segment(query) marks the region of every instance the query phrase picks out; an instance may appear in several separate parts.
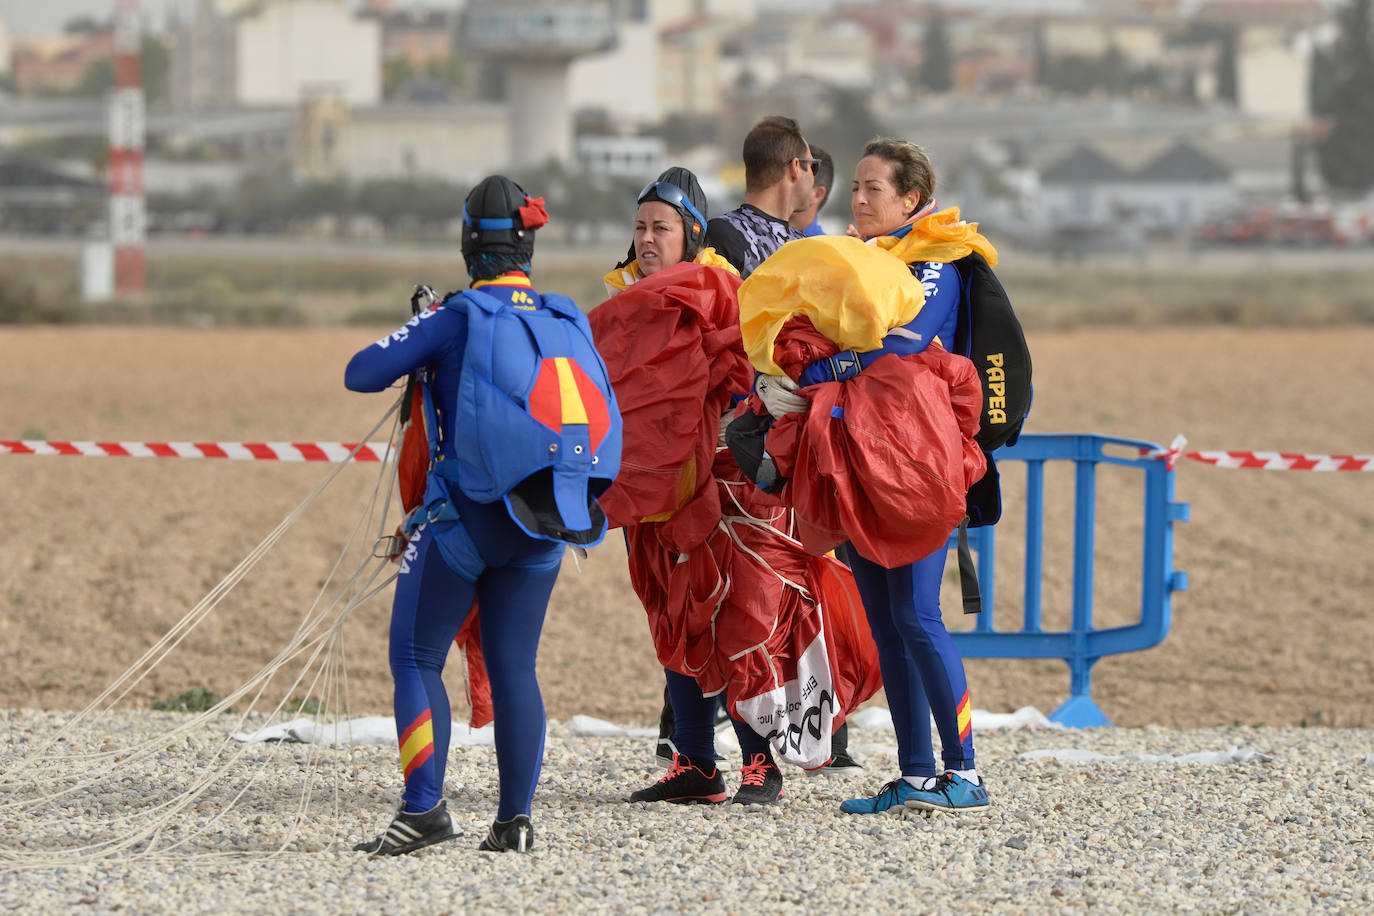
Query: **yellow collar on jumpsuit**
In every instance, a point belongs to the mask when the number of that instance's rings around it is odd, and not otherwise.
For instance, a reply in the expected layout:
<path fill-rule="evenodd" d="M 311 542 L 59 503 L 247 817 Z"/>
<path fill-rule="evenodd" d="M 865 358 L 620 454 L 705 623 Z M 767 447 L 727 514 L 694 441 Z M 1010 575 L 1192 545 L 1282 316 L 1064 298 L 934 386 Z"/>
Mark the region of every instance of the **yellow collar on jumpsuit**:
<path fill-rule="evenodd" d="M 626 289 L 631 285 L 643 278 L 637 260 L 631 260 L 627 265 L 611 269 L 603 278 L 608 295 L 613 295 Z M 701 249 L 693 260 L 696 263 L 724 269 L 732 273 L 739 274 L 735 267 L 722 256 L 716 253 L 713 248 L 707 247 Z"/>
<path fill-rule="evenodd" d="M 765 261 L 745 281 L 740 290 L 740 319 L 746 352 L 757 370 L 770 374 L 783 374 L 773 359 L 773 347 L 781 327 L 796 314 L 806 315 L 817 331 L 843 348 L 865 351 L 879 348 L 887 331 L 912 321 L 924 303 L 924 289 L 905 265 L 918 261 L 952 262 L 976 251 L 994 266 L 998 255 L 989 241 L 977 231 L 977 225 L 961 221 L 956 207 L 917 217 L 905 237 L 881 236 L 866 243 L 844 236 L 818 236 L 787 243 Z"/>

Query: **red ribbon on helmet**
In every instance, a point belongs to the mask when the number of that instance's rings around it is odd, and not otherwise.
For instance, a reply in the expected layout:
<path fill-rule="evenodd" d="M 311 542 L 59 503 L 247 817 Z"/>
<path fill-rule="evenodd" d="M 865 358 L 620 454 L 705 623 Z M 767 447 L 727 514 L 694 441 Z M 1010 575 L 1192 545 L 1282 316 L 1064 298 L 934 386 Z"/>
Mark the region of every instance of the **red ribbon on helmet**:
<path fill-rule="evenodd" d="M 517 209 L 524 228 L 529 229 L 537 229 L 549 223 L 549 215 L 546 211 L 544 197 L 534 198 L 525 196 L 525 205 Z"/>

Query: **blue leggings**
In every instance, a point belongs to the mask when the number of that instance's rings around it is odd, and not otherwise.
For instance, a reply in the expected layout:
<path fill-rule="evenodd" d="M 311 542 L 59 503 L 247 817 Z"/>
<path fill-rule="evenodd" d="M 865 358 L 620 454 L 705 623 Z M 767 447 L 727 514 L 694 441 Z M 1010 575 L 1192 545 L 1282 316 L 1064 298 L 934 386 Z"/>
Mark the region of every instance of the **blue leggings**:
<path fill-rule="evenodd" d="M 715 712 L 718 696 L 704 697 L 696 679 L 669 669 L 665 669 L 669 697 L 674 717 L 674 742 L 680 752 L 703 766 L 715 759 Z M 747 765 L 755 754 L 762 753 L 772 758 L 767 741 L 745 723 L 731 716 L 731 722 L 740 744 L 743 760 Z"/>
<path fill-rule="evenodd" d="M 558 573 L 564 546 L 527 537 L 507 518 L 482 508 L 463 517 L 475 536 L 467 537 L 462 523 L 420 527 L 408 544 L 397 583 L 390 628 L 390 665 L 395 685 L 394 706 L 405 785 L 405 811 L 416 813 L 430 810 L 441 800 L 450 735 L 450 707 L 442 676 L 446 656 L 476 597 L 480 618 L 482 650 L 491 688 L 499 785 L 498 820 L 506 821 L 519 814 L 529 814 L 542 763 L 546 717 L 535 669 L 538 642 L 549 599 Z M 472 581 L 456 573 L 440 553 L 440 540 L 457 541 L 461 547 L 489 563 Z"/>
<path fill-rule="evenodd" d="M 896 733 L 899 765 L 903 776 L 922 777 L 936 776 L 930 722 L 932 715 L 941 738 L 943 761 L 945 770 L 973 769 L 974 763 L 967 684 L 962 659 L 943 623 L 939 600 L 947 550 L 945 545 L 917 562 L 893 569 L 885 568 L 859 555 L 851 543 L 847 553 L 877 648 L 885 690 Z"/>

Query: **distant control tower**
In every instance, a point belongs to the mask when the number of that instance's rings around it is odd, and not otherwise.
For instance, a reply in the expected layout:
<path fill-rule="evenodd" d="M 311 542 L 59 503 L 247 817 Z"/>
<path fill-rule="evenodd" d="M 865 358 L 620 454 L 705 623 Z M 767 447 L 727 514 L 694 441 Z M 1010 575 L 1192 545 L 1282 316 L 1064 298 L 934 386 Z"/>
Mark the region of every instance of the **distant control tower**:
<path fill-rule="evenodd" d="M 567 72 L 573 58 L 614 48 L 616 38 L 609 0 L 470 0 L 464 13 L 461 41 L 464 51 L 485 57 L 502 66 L 509 117 L 512 165 L 516 167 L 538 165 L 552 159 L 566 164 L 572 157 L 572 120 L 567 101 Z"/>

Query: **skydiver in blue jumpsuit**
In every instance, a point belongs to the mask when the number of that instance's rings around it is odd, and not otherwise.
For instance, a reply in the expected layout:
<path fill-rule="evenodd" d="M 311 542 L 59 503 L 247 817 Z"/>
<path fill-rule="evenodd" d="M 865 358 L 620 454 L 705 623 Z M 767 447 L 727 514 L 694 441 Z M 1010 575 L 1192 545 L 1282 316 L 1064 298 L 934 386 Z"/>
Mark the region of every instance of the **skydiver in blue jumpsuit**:
<path fill-rule="evenodd" d="M 932 780 L 938 775 L 931 748 L 930 716 L 924 711 L 927 705 L 946 714 L 936 716 L 938 723 L 958 723 L 958 730 L 941 734 L 944 769 L 957 772 L 973 770 L 974 758 L 969 722 L 969 699 L 963 664 L 942 622 L 939 598 L 946 562 L 946 546 L 915 562 L 895 569 L 885 569 L 847 545 L 846 556 L 863 600 L 878 650 L 895 728 L 911 730 L 900 743 L 902 774 Z M 954 264 L 935 262 L 912 263 L 911 272 L 924 284 L 925 301 L 920 313 L 905 328 L 912 336 L 888 336 L 881 349 L 858 354 L 849 373 L 834 370 L 837 358 L 818 361 L 805 369 L 798 380 L 802 385 L 847 378 L 884 355 L 919 353 L 932 339 L 953 342 L 961 294 L 961 276 Z M 916 671 L 906 660 L 904 648 L 916 656 Z M 902 235 L 909 225 L 891 234 Z"/>
<path fill-rule="evenodd" d="M 963 811 L 985 809 L 989 802 L 986 787 L 977 771 L 972 740 L 970 700 L 963 660 L 943 622 L 939 600 L 947 553 L 946 544 L 914 563 L 888 570 L 860 555 L 850 544 L 847 553 L 879 653 L 884 685 L 897 735 L 901 776 L 883 786 L 876 795 L 846 800 L 840 807 L 850 814 L 877 814 L 900 806 L 924 810 Z M 933 170 L 923 150 L 902 141 L 874 140 L 866 146 L 853 183 L 854 232 L 866 238 L 907 235 L 919 219 L 935 211 Z M 952 346 L 964 281 L 954 263 L 919 261 L 908 265 L 925 290 L 924 304 L 914 320 L 886 336 L 881 350 L 843 354 L 808 365 L 798 380 L 801 385 L 848 378 L 887 353 L 903 355 L 919 352 L 935 339 Z M 942 744 L 942 768 L 935 766 L 930 723 L 933 716 Z"/>
<path fill-rule="evenodd" d="M 532 536 L 502 501 L 478 503 L 450 484 L 443 513 L 433 512 L 436 475 L 431 470 L 425 502 L 430 518 L 415 529 L 400 560 L 390 628 L 389 659 L 394 682 L 394 708 L 405 786 L 401 808 L 385 832 L 356 850 L 396 856 L 457 836 L 442 794 L 452 719 L 441 674 L 448 651 L 477 598 L 483 655 L 490 680 L 499 780 L 497 819 L 478 848 L 490 851 L 528 851 L 532 845 L 531 804 L 541 767 L 546 719 L 535 666 L 539 636 L 565 548 L 564 541 Z M 469 321 L 467 309 L 453 296 L 442 306 L 421 313 L 394 333 L 356 353 L 346 368 L 345 385 L 353 391 L 376 392 L 427 366 L 438 436 L 438 461 L 453 461 L 463 445 L 455 434 L 455 415 Z M 472 287 L 521 309 L 543 308 L 529 278 L 535 230 L 547 220 L 541 200 L 531 200 L 517 184 L 502 176 L 491 176 L 476 186 L 465 201 L 463 252 Z"/>

